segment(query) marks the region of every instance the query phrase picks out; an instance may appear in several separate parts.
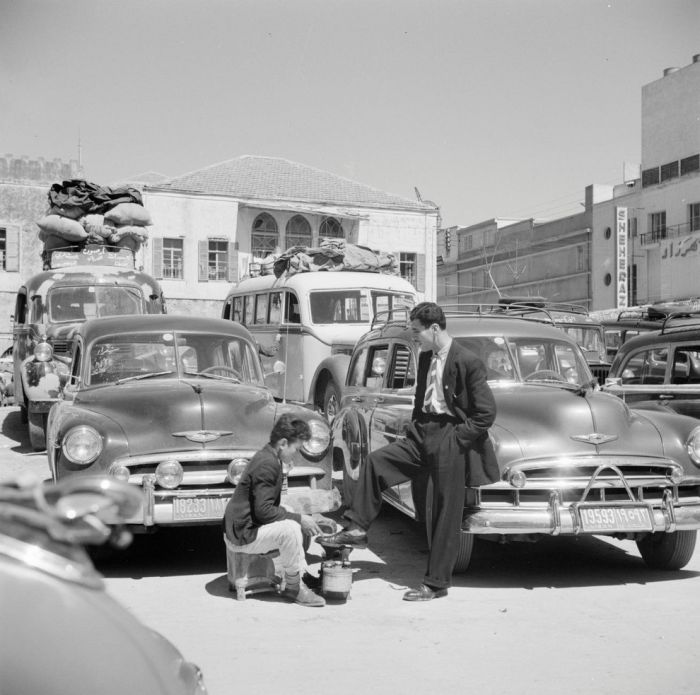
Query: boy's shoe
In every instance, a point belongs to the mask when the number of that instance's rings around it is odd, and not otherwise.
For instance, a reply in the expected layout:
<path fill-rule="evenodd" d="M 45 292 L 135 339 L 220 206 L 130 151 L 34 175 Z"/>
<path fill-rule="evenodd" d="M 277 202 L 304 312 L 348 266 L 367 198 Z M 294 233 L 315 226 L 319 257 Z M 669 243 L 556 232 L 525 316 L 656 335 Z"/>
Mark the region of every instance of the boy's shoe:
<path fill-rule="evenodd" d="M 367 533 L 362 531 L 352 532 L 346 530 L 342 530 L 334 534 L 322 536 L 317 536 L 316 542 L 323 546 L 341 547 L 366 548 L 368 543 Z"/>
<path fill-rule="evenodd" d="M 292 600 L 297 604 L 309 607 L 320 607 L 325 606 L 326 603 L 323 597 L 319 596 L 313 592 L 302 582 L 300 582 L 298 589 L 289 589 L 285 588 L 282 593 L 284 597 Z"/>

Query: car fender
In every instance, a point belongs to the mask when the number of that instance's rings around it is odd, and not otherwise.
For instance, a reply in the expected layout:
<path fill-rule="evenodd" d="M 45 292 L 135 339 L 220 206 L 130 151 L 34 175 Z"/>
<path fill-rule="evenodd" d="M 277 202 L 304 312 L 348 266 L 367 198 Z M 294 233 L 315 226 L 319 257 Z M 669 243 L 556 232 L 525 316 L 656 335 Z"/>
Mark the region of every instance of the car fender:
<path fill-rule="evenodd" d="M 333 382 L 337 385 L 339 394 L 341 393 L 346 379 L 347 371 L 350 360 L 350 356 L 346 354 L 337 354 L 326 358 L 320 362 L 316 370 L 312 379 L 308 396 L 308 402 L 320 409 L 323 405 L 323 398 L 326 386 L 329 381 Z"/>

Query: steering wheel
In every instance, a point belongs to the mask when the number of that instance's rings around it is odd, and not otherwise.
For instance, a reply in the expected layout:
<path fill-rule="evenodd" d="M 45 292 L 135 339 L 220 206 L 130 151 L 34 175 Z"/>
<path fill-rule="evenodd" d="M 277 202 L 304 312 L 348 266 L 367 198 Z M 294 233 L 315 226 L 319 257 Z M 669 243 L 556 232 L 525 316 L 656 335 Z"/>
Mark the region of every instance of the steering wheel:
<path fill-rule="evenodd" d="M 231 374 L 234 377 L 239 380 L 242 378 L 240 372 L 233 368 L 229 366 L 223 365 L 213 365 L 211 366 L 199 371 L 198 374 L 205 374 L 219 372 L 223 372 Z"/>
<path fill-rule="evenodd" d="M 525 377 L 524 381 L 533 381 L 543 379 L 552 379 L 558 381 L 565 382 L 565 378 L 560 374 L 554 370 L 546 369 L 541 369 L 533 372 Z"/>

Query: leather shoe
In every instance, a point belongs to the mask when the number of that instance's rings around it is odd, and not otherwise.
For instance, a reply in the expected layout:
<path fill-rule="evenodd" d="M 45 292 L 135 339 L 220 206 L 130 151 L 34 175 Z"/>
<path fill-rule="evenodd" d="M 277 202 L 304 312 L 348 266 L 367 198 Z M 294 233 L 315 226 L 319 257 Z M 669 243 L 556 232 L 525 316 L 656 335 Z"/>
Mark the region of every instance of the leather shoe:
<path fill-rule="evenodd" d="M 282 596 L 292 600 L 297 604 L 309 607 L 322 607 L 326 605 L 325 599 L 311 591 L 302 581 L 297 588 L 285 588 L 282 592 Z"/>
<path fill-rule="evenodd" d="M 417 589 L 412 589 L 406 592 L 403 597 L 403 600 L 410 601 L 427 601 L 442 597 L 447 596 L 448 592 L 447 588 L 433 588 L 423 584 Z"/>
<path fill-rule="evenodd" d="M 346 546 L 356 548 L 366 548 L 368 541 L 366 532 L 358 533 L 351 533 L 346 530 L 342 530 L 334 534 L 322 536 L 318 536 L 316 540 L 321 546 L 341 547 Z"/>
<path fill-rule="evenodd" d="M 305 571 L 302 577 L 302 582 L 309 588 L 314 591 L 321 590 L 322 588 L 322 578 L 311 574 Z"/>

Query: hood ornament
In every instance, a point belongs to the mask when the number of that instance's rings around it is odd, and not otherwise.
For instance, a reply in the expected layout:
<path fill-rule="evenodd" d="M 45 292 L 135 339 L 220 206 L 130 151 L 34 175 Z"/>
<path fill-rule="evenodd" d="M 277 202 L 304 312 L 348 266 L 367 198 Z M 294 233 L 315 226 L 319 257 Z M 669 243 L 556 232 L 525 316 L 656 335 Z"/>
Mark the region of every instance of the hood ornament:
<path fill-rule="evenodd" d="M 619 435 L 615 434 L 606 434 L 594 432 L 593 433 L 576 435 L 570 435 L 570 438 L 574 440 L 595 445 L 598 445 L 610 442 L 618 439 Z"/>
<path fill-rule="evenodd" d="M 192 442 L 203 443 L 214 441 L 224 436 L 233 435 L 233 432 L 229 431 L 220 431 L 200 430 L 198 431 L 190 431 L 176 432 L 172 433 L 172 436 L 177 437 L 183 437 Z"/>

